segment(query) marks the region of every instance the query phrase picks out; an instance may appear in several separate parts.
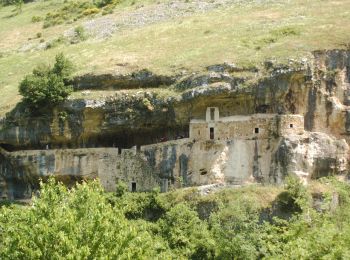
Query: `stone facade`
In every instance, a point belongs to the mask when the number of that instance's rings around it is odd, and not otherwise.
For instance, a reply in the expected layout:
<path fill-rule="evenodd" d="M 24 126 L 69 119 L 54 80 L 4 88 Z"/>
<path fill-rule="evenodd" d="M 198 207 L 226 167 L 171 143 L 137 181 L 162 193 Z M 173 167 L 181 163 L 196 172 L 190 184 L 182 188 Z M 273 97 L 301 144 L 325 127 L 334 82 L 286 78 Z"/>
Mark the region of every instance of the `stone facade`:
<path fill-rule="evenodd" d="M 300 115 L 287 115 L 265 114 L 256 114 L 248 116 L 241 116 L 219 117 L 219 109 L 216 107 L 209 107 L 206 112 L 206 120 L 194 119 L 190 121 L 190 139 L 197 140 L 221 140 L 244 139 L 266 139 L 272 136 L 281 136 L 291 134 L 303 134 L 304 130 L 304 117 Z"/>

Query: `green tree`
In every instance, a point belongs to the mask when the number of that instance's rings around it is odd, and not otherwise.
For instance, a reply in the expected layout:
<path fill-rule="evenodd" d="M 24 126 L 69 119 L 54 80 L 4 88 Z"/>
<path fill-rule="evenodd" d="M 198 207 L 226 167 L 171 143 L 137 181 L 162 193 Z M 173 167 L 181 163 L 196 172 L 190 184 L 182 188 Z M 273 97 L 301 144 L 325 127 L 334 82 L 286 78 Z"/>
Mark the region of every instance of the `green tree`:
<path fill-rule="evenodd" d="M 43 106 L 47 104 L 56 104 L 61 102 L 65 100 L 73 90 L 72 86 L 68 84 L 70 82 L 73 69 L 73 64 L 61 53 L 56 56 L 56 61 L 52 69 L 48 66 L 40 65 L 34 69 L 31 75 L 27 75 L 22 81 L 19 86 L 19 91 L 23 98 L 26 103 L 33 107 Z"/>
<path fill-rule="evenodd" d="M 208 230 L 206 222 L 200 220 L 197 214 L 197 212 L 189 208 L 186 204 L 182 203 L 178 204 L 165 214 L 164 218 L 159 221 L 159 224 L 163 238 L 169 243 L 169 246 L 177 256 L 183 256 L 192 259 L 209 259 L 213 257 L 214 242 L 211 238 Z"/>
<path fill-rule="evenodd" d="M 51 178 L 48 183 L 41 186 L 40 197 L 35 198 L 30 207 L 4 207 L 0 209 L 0 259 L 128 259 L 153 258 L 157 255 L 154 250 L 152 237 L 141 223 L 131 222 L 126 219 L 121 211 L 114 209 L 106 199 L 102 188 L 98 181 L 87 183 L 79 184 L 74 188 L 69 190 L 61 184 L 58 184 Z"/>
<path fill-rule="evenodd" d="M 55 59 L 55 63 L 52 69 L 52 73 L 65 80 L 67 80 L 71 79 L 73 70 L 74 70 L 74 66 L 72 62 L 67 58 L 65 57 L 63 53 L 60 53 L 56 55 Z"/>
<path fill-rule="evenodd" d="M 254 259 L 258 258 L 259 254 L 258 248 L 260 235 L 259 214 L 259 209 L 255 202 L 248 199 L 241 199 L 241 200 L 228 203 L 228 204 L 220 206 L 219 210 L 211 215 L 210 220 L 211 231 L 216 242 L 215 256 L 219 259 Z"/>

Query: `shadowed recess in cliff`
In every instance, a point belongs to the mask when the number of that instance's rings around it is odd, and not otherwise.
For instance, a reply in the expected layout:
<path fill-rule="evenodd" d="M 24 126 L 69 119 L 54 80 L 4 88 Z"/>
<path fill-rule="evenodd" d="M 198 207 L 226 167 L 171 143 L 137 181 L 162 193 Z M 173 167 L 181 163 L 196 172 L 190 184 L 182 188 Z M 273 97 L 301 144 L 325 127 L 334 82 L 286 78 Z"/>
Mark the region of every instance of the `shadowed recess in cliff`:
<path fill-rule="evenodd" d="M 317 98 L 317 88 L 315 87 L 311 87 L 309 90 L 308 97 L 307 112 L 305 115 L 305 129 L 309 131 L 310 131 L 313 129 L 314 125 L 314 121 L 316 108 Z"/>

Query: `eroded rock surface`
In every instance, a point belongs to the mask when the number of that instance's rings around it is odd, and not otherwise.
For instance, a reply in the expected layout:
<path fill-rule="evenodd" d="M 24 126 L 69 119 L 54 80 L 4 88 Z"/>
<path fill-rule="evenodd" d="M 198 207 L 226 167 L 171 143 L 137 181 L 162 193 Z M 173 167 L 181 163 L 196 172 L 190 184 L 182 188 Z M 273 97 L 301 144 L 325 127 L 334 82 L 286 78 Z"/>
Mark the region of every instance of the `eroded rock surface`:
<path fill-rule="evenodd" d="M 0 144 L 4 148 L 18 152 L 10 153 L 3 151 L 1 155 L 0 186 L 10 190 L 21 190 L 22 197 L 30 193 L 31 188 L 11 188 L 12 183 L 27 183 L 32 186 L 30 176 L 44 176 L 51 174 L 94 178 L 99 176 L 108 190 L 112 190 L 116 179 L 121 178 L 130 183 L 133 177 L 142 176 L 153 181 L 138 184 L 138 189 L 143 190 L 159 185 L 165 190 L 172 185 L 176 187 L 226 182 L 234 184 L 257 182 L 281 183 L 287 174 L 293 173 L 306 180 L 332 174 L 347 174 L 349 162 L 350 110 L 350 52 L 345 50 L 315 51 L 312 59 L 291 62 L 287 65 L 278 65 L 267 61 L 263 70 L 255 68 L 240 68 L 228 63 L 209 66 L 206 72 L 170 77 L 159 76 L 146 71 L 124 76 L 103 75 L 96 77 L 90 75 L 76 79 L 77 89 L 92 89 L 97 88 L 118 90 L 128 88 L 167 86 L 170 95 L 161 95 L 155 90 L 141 90 L 134 93 L 119 91 L 105 98 L 88 98 L 72 99 L 53 109 L 44 109 L 36 114 L 30 113 L 20 105 L 0 123 Z M 221 118 L 237 115 L 268 114 L 298 114 L 304 118 L 305 134 L 277 136 L 271 132 L 264 140 L 249 139 L 232 139 L 211 141 L 187 139 L 190 119 L 204 119 L 206 107 L 219 107 Z M 137 155 L 137 163 L 133 152 L 118 155 L 118 148 L 129 148 L 143 145 Z M 17 151 L 22 149 L 50 149 L 38 151 Z M 91 161 L 96 161 L 100 168 L 89 166 Z M 74 148 L 74 150 L 51 150 L 58 148 Z M 88 148 L 109 147 L 96 151 Z M 158 143 L 175 139 L 169 143 Z M 185 138 L 180 141 L 176 138 Z"/>

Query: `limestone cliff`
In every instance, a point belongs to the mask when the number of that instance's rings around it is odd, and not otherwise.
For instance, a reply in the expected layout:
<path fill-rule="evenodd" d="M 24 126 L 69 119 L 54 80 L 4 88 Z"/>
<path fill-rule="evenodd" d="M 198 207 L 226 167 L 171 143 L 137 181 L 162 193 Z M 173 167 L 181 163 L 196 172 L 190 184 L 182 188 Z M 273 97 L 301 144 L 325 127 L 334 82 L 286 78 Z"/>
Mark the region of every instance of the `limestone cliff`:
<path fill-rule="evenodd" d="M 171 140 L 177 135 L 186 135 L 190 118 L 201 118 L 207 106 L 219 107 L 222 116 L 264 113 L 300 114 L 305 116 L 305 129 L 312 131 L 319 131 L 347 139 L 350 126 L 348 92 L 350 77 L 350 65 L 349 51 L 333 50 L 314 53 L 313 59 L 299 61 L 291 61 L 289 65 L 275 65 L 271 62 L 266 62 L 263 70 L 239 68 L 229 64 L 216 65 L 208 67 L 206 72 L 188 76 L 179 76 L 170 88 L 175 91 L 161 97 L 156 90 L 141 90 L 133 94 L 121 91 L 111 96 L 96 99 L 92 98 L 71 99 L 61 106 L 53 109 L 44 109 L 34 116 L 19 105 L 1 124 L 0 143 L 19 148 L 44 148 L 48 143 L 52 148 L 64 146 L 73 148 L 101 146 L 115 146 L 127 148 L 135 144 L 152 144 L 165 135 Z M 110 86 L 118 89 L 135 84 L 135 78 L 140 81 L 140 77 L 133 76 L 117 78 L 110 76 L 108 83 L 101 79 L 101 87 Z M 97 83 L 101 76 L 88 75 L 87 78 L 77 78 L 76 87 L 81 88 L 98 88 Z M 170 79 L 142 74 L 145 80 L 153 86 L 157 83 L 161 84 L 172 83 L 175 78 Z M 87 79 L 91 81 L 91 85 L 86 84 Z M 141 133 L 143 138 L 139 138 Z"/>
<path fill-rule="evenodd" d="M 158 76 L 146 71 L 127 76 L 90 75 L 75 79 L 76 89 L 112 88 L 119 91 L 104 98 L 85 97 L 71 99 L 60 106 L 52 109 L 47 108 L 34 115 L 20 105 L 1 121 L 0 144 L 8 150 L 74 148 L 71 155 L 59 156 L 60 150 L 48 151 L 34 151 L 9 153 L 1 151 L 1 185 L 6 185 L 18 177 L 23 179 L 30 175 L 43 176 L 49 174 L 86 177 L 102 177 L 111 184 L 104 183 L 111 190 L 116 179 L 120 178 L 132 182 L 132 176 L 147 176 L 152 179 L 137 186 L 141 191 L 160 184 L 165 190 L 169 185 L 199 185 L 216 182 L 239 184 L 249 182 L 266 182 L 281 183 L 285 175 L 294 173 L 306 179 L 318 177 L 333 173 L 347 174 L 348 166 L 350 123 L 350 52 L 343 50 L 315 51 L 311 58 L 290 62 L 286 65 L 279 65 L 267 60 L 262 68 L 239 68 L 232 64 L 220 64 L 209 66 L 205 72 L 188 75 Z M 131 152 L 131 157 L 126 158 L 127 153 L 119 155 L 117 149 L 152 144 L 171 139 L 189 136 L 189 123 L 192 118 L 204 119 L 206 107 L 218 107 L 222 117 L 260 113 L 273 114 L 298 114 L 304 117 L 306 133 L 299 135 L 276 136 L 272 134 L 260 141 L 254 139 L 238 140 L 217 140 L 213 142 L 195 142 L 191 139 L 142 147 L 140 153 Z M 155 87 L 168 88 L 169 94 L 161 96 Z M 83 149 L 93 147 L 112 147 L 108 151 Z M 136 90 L 131 93 L 122 89 L 135 87 L 152 88 Z M 98 161 L 97 167 L 88 166 L 91 161 Z M 83 162 L 84 167 L 78 165 Z"/>

